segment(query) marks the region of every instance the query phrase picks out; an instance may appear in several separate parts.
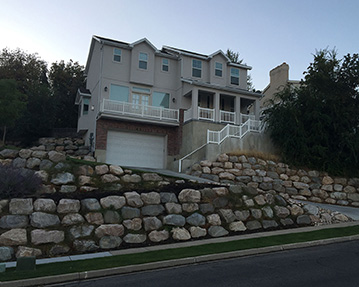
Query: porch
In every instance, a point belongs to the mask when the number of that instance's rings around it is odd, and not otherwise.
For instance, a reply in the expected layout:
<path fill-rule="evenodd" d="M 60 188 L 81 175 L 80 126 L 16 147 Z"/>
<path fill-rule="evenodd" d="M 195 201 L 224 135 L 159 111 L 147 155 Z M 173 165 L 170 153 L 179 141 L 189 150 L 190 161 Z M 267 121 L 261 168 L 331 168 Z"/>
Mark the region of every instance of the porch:
<path fill-rule="evenodd" d="M 235 94 L 215 92 L 197 88 L 193 88 L 191 92 L 184 96 L 187 97 L 191 97 L 192 106 L 184 112 L 184 122 L 192 120 L 203 120 L 207 121 L 237 125 L 240 125 L 249 119 L 254 120 L 259 120 L 259 98 L 249 98 L 248 96 Z"/>

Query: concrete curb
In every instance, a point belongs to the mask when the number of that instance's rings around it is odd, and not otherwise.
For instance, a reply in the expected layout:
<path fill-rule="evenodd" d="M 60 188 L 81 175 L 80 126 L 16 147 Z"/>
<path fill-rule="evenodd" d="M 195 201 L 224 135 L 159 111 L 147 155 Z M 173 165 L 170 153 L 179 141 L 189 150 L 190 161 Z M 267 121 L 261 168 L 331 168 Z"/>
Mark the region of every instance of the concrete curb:
<path fill-rule="evenodd" d="M 18 287 L 37 286 L 61 283 L 72 281 L 77 281 L 115 275 L 125 274 L 142 271 L 159 269 L 178 266 L 193 264 L 203 263 L 211 261 L 235 258 L 240 257 L 257 255 L 294 249 L 312 247 L 355 240 L 359 240 L 359 235 L 353 235 L 351 236 L 325 239 L 313 241 L 281 245 L 243 250 L 221 253 L 198 256 L 187 258 L 178 259 L 142 264 L 125 266 L 99 270 L 88 271 L 52 276 L 6 282 L 0 282 L 0 286 L 7 287 Z M 267 236 L 283 234 L 283 232 L 273 232 L 274 234 L 260 233 L 263 235 Z M 359 224 L 347 224 L 340 224 L 341 227 L 357 225 Z M 307 231 L 319 230 L 313 227 L 311 228 L 304 228 Z M 295 229 L 290 233 L 303 232 L 302 230 Z M 252 238 L 262 237 L 260 236 L 252 236 Z M 150 251 L 148 250 L 137 251 L 138 252 Z M 331 226 L 331 228 L 339 226 Z M 284 234 L 287 234 L 291 232 L 286 232 Z M 242 235 L 240 239 L 244 239 Z M 318 228 L 321 229 L 328 229 L 326 228 Z M 206 242 L 202 244 L 209 244 Z"/>

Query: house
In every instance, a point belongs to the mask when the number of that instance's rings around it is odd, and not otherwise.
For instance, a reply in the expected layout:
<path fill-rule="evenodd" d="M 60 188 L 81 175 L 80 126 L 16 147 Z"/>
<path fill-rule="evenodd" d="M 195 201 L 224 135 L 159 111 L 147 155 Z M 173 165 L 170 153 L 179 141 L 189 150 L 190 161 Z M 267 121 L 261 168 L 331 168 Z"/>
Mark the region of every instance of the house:
<path fill-rule="evenodd" d="M 261 108 L 264 108 L 270 105 L 270 100 L 272 100 L 273 99 L 275 94 L 281 91 L 288 85 L 295 87 L 299 87 L 300 81 L 296 80 L 289 80 L 289 65 L 285 62 L 280 65 L 272 69 L 269 74 L 270 74 L 270 82 L 267 86 L 263 91 L 264 96 L 261 100 Z"/>
<path fill-rule="evenodd" d="M 158 168 L 172 168 L 179 159 L 207 142 L 207 130 L 219 131 L 229 124 L 239 126 L 250 118 L 258 120 L 261 94 L 247 91 L 247 72 L 251 67 L 241 64 L 232 63 L 226 55 L 220 50 L 210 55 L 206 55 L 166 46 L 159 50 L 148 40 L 144 38 L 133 43 L 128 43 L 96 36 L 92 37 L 86 68 L 86 88 L 78 91 L 76 102 L 79 108 L 78 131 L 88 144 L 92 144 L 95 155 L 99 161 L 127 166 Z M 254 115 L 248 115 L 248 106 L 254 106 Z"/>

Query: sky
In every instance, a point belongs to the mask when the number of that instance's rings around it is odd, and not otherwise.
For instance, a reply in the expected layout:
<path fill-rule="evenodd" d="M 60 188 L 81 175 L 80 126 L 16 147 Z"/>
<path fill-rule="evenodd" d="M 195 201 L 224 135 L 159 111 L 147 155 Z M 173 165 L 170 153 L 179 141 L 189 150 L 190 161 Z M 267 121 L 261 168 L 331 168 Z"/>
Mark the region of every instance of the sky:
<path fill-rule="evenodd" d="M 28 53 L 37 53 L 41 59 L 49 63 L 73 60 L 85 66 L 92 36 L 96 35 L 130 43 L 146 37 L 159 50 L 165 45 L 209 55 L 220 49 L 225 52 L 228 48 L 239 53 L 242 61 L 253 68 L 250 72 L 255 89 L 263 90 L 269 84 L 269 71 L 284 62 L 290 65 L 289 76 L 291 80 L 300 80 L 310 64 L 316 51 L 322 49 L 336 49 L 340 59 L 347 54 L 359 53 L 359 0 L 176 0 L 63 0 L 59 1 L 47 0 L 0 0 L 0 49 L 6 48 L 13 49 L 19 48 Z"/>

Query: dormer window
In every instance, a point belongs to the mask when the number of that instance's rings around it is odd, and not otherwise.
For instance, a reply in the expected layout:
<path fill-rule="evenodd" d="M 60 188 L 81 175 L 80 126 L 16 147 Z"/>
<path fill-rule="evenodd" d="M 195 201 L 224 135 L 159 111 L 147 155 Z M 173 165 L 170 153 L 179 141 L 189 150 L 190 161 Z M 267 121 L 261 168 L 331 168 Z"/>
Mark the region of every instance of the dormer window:
<path fill-rule="evenodd" d="M 194 77 L 201 78 L 202 66 L 202 61 L 198 60 L 192 60 L 192 76 Z"/>
<path fill-rule="evenodd" d="M 230 73 L 231 77 L 230 82 L 232 85 L 239 85 L 239 69 L 235 68 L 231 68 Z"/>
<path fill-rule="evenodd" d="M 147 70 L 148 57 L 149 56 L 145 53 L 140 52 L 139 57 L 139 68 L 142 69 Z"/>
<path fill-rule="evenodd" d="M 222 77 L 223 71 L 223 67 L 222 63 L 216 62 L 215 63 L 215 76 L 220 77 Z"/>
<path fill-rule="evenodd" d="M 162 59 L 162 71 L 167 72 L 169 71 L 169 60 L 167 59 Z"/>
<path fill-rule="evenodd" d="M 115 48 L 114 47 L 114 51 L 113 60 L 116 62 L 121 62 L 121 57 L 122 57 L 121 53 L 121 49 Z"/>

